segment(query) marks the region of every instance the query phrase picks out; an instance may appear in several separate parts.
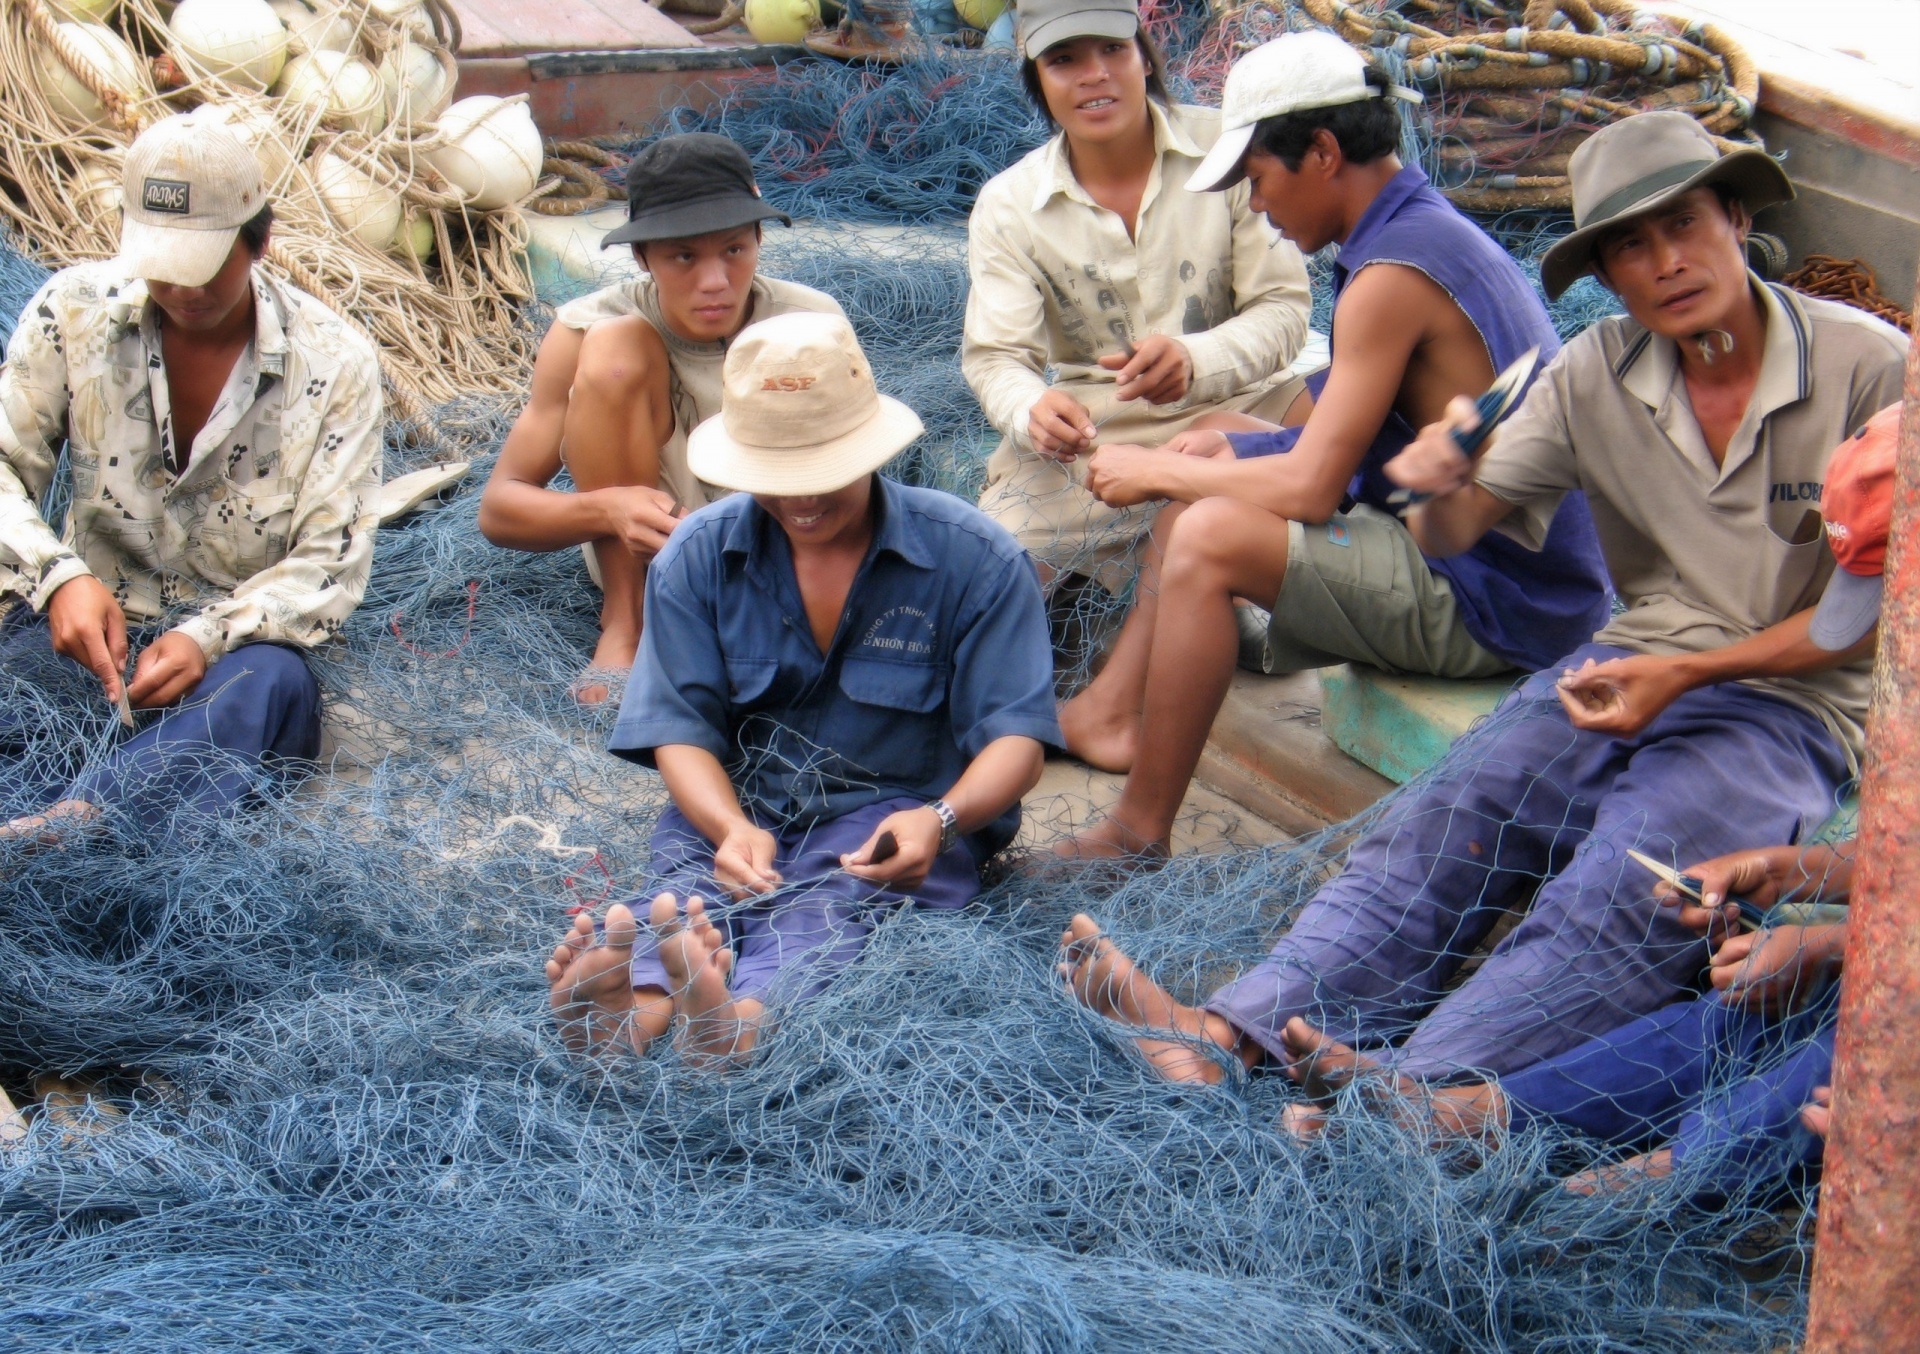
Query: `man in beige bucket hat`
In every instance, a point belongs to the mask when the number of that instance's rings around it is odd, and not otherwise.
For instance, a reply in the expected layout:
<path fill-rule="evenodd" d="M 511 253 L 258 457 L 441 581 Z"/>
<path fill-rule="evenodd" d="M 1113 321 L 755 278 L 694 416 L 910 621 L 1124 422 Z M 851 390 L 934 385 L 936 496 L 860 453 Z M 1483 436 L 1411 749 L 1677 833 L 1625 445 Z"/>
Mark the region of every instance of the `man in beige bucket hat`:
<path fill-rule="evenodd" d="M 647 576 L 647 626 L 609 750 L 660 772 L 672 798 L 653 835 L 651 873 L 660 886 L 644 931 L 624 904 L 608 911 L 603 946 L 583 918 L 547 964 L 555 1013 L 568 1037 L 584 1047 L 608 1040 L 643 1049 L 679 1016 L 688 1056 L 734 1063 L 752 1054 L 769 1007 L 808 998 L 858 955 L 883 909 L 905 901 L 957 909 L 978 893 L 980 866 L 1013 838 L 1021 797 L 1039 778 L 1044 745 L 1058 745 L 1047 630 L 1035 570 L 1013 537 L 972 506 L 944 493 L 901 485 L 876 473 L 923 430 L 911 409 L 880 394 L 852 329 L 841 316 L 794 312 L 747 327 L 725 359 L 722 411 L 692 432 L 688 460 L 702 480 L 742 492 L 696 512 L 677 527 Z"/>
<path fill-rule="evenodd" d="M 1834 651 L 1811 642 L 1808 626 L 1834 568 L 1819 509 L 1830 451 L 1899 394 L 1905 340 L 1872 315 L 1762 283 L 1744 265 L 1749 209 L 1790 191 L 1775 171 L 1746 151 L 1726 155 L 1683 114 L 1632 116 L 1593 135 L 1572 157 L 1577 230 L 1549 259 L 1550 288 L 1592 271 L 1625 308 L 1567 343 L 1475 463 L 1451 434 L 1472 424 L 1473 405 L 1463 398 L 1385 468 L 1400 485 L 1433 497 L 1407 515 L 1424 554 L 1454 556 L 1495 527 L 1534 544 L 1567 493 L 1583 489 L 1623 610 L 1586 643 L 1528 678 L 1350 849 L 1344 869 L 1303 908 L 1267 959 L 1194 1007 L 1179 1006 L 1081 918 L 1068 933 L 1076 989 L 1119 1019 L 1207 1039 L 1246 1062 L 1297 1063 L 1318 1039 L 1287 1026 L 1299 1017 L 1346 1045 L 1375 1047 L 1398 1074 L 1419 1080 L 1518 1071 L 1684 997 L 1709 957 L 1706 941 L 1656 902 L 1650 876 L 1622 865 L 1630 848 L 1678 864 L 1774 842 L 1803 840 L 1830 815 L 1838 788 L 1857 772 L 1869 672 L 1865 642 Z M 1220 1063 L 1143 1031 L 1147 1054 L 1171 1077 L 1218 1080 Z M 1532 896 L 1525 918 L 1463 983 L 1457 970 L 1509 903 Z"/>
<path fill-rule="evenodd" d="M 134 709 L 157 712 L 72 785 L 47 787 L 50 819 L 88 817 L 111 804 L 147 823 L 185 806 L 210 812 L 243 796 L 255 778 L 209 765 L 208 747 L 247 763 L 314 756 L 319 744 L 319 691 L 301 653 L 335 635 L 361 599 L 371 566 L 380 465 L 382 406 L 377 356 L 369 343 L 322 303 L 261 268 L 273 217 L 253 151 L 225 125 L 196 112 L 166 117 L 142 132 L 125 155 L 121 249 L 116 259 L 68 267 L 50 279 L 23 311 L 0 378 L 0 645 L 46 644 L 91 670 L 131 731 Z M 57 474 L 63 441 L 72 504 L 60 531 L 36 507 Z M 44 821 L 12 826 L 50 832 Z"/>

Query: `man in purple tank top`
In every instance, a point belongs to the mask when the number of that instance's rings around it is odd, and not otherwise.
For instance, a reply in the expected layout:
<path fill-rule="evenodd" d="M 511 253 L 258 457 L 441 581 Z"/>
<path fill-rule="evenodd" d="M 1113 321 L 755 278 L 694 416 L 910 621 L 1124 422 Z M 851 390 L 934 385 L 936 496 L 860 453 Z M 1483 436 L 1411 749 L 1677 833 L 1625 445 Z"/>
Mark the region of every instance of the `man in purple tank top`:
<path fill-rule="evenodd" d="M 1089 488 L 1113 507 L 1166 499 L 1138 585 L 1136 604 L 1102 673 L 1059 713 L 1068 750 L 1101 769 L 1129 772 L 1125 791 L 1106 819 L 1055 848 L 1064 856 L 1161 854 L 1241 649 L 1236 598 L 1273 607 L 1259 647 L 1266 672 L 1288 672 L 1357 660 L 1392 672 L 1467 678 L 1536 669 L 1590 638 L 1609 615 L 1610 588 L 1585 500 L 1569 494 L 1536 550 L 1497 529 L 1460 556 L 1429 558 L 1392 510 L 1383 466 L 1455 397 L 1482 393 L 1500 370 L 1533 347 L 1546 363 L 1560 348 L 1543 303 L 1517 264 L 1398 157 L 1397 89 L 1370 72 L 1362 56 L 1330 33 L 1289 34 L 1249 53 L 1228 74 L 1220 139 L 1187 188 L 1215 192 L 1248 177 L 1253 207 L 1305 252 L 1339 244 L 1331 365 L 1277 429 L 1243 415 L 1212 414 L 1162 447 L 1102 446 L 1089 461 Z"/>

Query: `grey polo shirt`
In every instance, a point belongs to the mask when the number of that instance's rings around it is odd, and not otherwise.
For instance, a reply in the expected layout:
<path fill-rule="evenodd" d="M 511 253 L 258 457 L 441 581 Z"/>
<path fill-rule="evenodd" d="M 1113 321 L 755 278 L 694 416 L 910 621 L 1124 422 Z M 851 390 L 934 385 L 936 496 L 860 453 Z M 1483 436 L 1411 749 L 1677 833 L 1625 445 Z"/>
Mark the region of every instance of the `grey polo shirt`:
<path fill-rule="evenodd" d="M 1720 465 L 1716 465 L 1691 410 L 1675 342 L 1652 335 L 1624 315 L 1601 320 L 1566 346 L 1535 384 L 1478 468 L 1479 484 L 1520 509 L 1504 525 L 1536 549 L 1564 492 L 1584 489 L 1617 593 L 1626 609 L 1598 633 L 1596 641 L 1650 654 L 1699 652 L 1735 643 L 1816 603 L 1834 566 L 1818 513 L 1829 454 L 1875 412 L 1900 398 L 1905 338 L 1890 325 L 1845 305 L 1806 297 L 1753 279 L 1766 309 L 1766 346 L 1754 394 Z M 1819 716 L 1857 758 L 1861 752 L 1871 664 L 1866 659 L 1823 674 L 1750 683 Z"/>

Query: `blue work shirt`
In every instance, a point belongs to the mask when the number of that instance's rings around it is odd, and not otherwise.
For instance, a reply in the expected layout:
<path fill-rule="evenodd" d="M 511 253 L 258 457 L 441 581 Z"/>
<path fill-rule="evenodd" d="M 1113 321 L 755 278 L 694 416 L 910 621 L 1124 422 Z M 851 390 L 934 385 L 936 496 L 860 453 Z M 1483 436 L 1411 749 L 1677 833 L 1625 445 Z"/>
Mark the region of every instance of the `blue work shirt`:
<path fill-rule="evenodd" d="M 875 475 L 873 539 L 851 587 L 837 632 L 824 655 L 811 632 L 785 532 L 748 494 L 737 494 L 701 509 L 678 526 L 648 571 L 642 644 L 608 746 L 615 754 L 652 767 L 660 745 L 701 746 L 722 762 L 748 814 L 766 828 L 804 826 L 837 818 L 874 802 L 905 795 L 931 800 L 949 791 L 971 760 L 995 739 L 1016 734 L 1059 746 L 1049 636 L 1035 569 L 1011 535 L 971 505 L 943 492 L 901 485 Z M 1007 845 L 1019 826 L 1018 805 L 970 837 L 980 860 Z"/>
<path fill-rule="evenodd" d="M 1421 271 L 1445 291 L 1480 333 L 1497 374 L 1531 347 L 1538 347 L 1540 371 L 1561 347 L 1544 304 L 1520 266 L 1497 243 L 1437 192 L 1421 169 L 1408 165 L 1394 176 L 1369 205 L 1340 249 L 1333 271 L 1336 307 L 1330 340 L 1335 352 L 1340 345 L 1337 298 L 1354 275 L 1373 263 L 1395 264 Z M 1589 640 L 1611 615 L 1611 585 L 1585 496 L 1569 492 L 1562 501 L 1539 552 L 1494 529 L 1466 551 L 1450 558 L 1426 557 L 1429 570 L 1450 583 L 1466 629 L 1485 648 L 1520 667 L 1537 670 Z M 1348 492 L 1351 500 L 1391 512 L 1394 487 L 1383 466 L 1418 435 L 1397 410 L 1391 411 L 1364 455 Z M 1290 452 L 1302 431 L 1298 427 L 1229 436 L 1238 457 Z M 1327 377 L 1322 373 L 1307 383 L 1317 399 Z"/>

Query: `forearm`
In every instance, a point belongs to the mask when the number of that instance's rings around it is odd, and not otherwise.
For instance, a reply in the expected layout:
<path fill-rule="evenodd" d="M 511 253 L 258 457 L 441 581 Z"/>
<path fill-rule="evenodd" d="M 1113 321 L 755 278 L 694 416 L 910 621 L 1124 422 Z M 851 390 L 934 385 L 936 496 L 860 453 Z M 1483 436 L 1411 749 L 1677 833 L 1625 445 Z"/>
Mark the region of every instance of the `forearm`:
<path fill-rule="evenodd" d="M 1209 331 L 1180 337 L 1194 364 L 1188 403 L 1205 403 L 1223 399 L 1288 367 L 1304 346 L 1308 331 L 1309 302 L 1303 285 L 1297 296 L 1289 293 L 1264 298 Z"/>
<path fill-rule="evenodd" d="M 974 348 L 963 355 L 963 373 L 976 397 L 989 424 L 1023 450 L 1032 450 L 1028 426 L 1032 405 L 1051 388 L 1038 369 L 1004 352 Z"/>
<path fill-rule="evenodd" d="M 719 759 L 706 749 L 684 743 L 654 748 L 655 761 L 675 806 L 709 842 L 719 843 L 733 830 L 751 823 L 740 803 L 737 792 Z"/>
<path fill-rule="evenodd" d="M 942 796 L 955 812 L 959 832 L 972 832 L 992 822 L 1021 799 L 1038 782 L 1044 765 L 1044 752 L 1038 740 L 1012 734 L 993 741 L 975 757 L 957 782 Z"/>
<path fill-rule="evenodd" d="M 562 549 L 617 534 L 605 506 L 606 495 L 601 491 L 561 491 L 517 479 L 497 477 L 489 482 L 483 493 L 478 524 L 483 535 L 496 546 L 531 552 L 544 552 Z"/>
<path fill-rule="evenodd" d="M 1808 636 L 1813 611 L 1809 608 L 1734 644 L 1703 652 L 1673 656 L 1671 663 L 1690 689 L 1752 678 L 1805 676 L 1847 665 L 1874 651 L 1875 637 L 1871 634 L 1851 649 L 1836 651 L 1819 648 Z"/>
<path fill-rule="evenodd" d="M 1409 511 L 1404 520 L 1422 553 L 1431 558 L 1450 558 L 1471 549 L 1491 528 L 1514 511 L 1513 506 L 1476 484 L 1470 484 L 1450 493 L 1433 498 Z"/>
<path fill-rule="evenodd" d="M 1250 503 L 1286 519 L 1321 524 L 1339 510 L 1351 472 L 1343 476 L 1338 468 L 1319 463 L 1317 458 L 1302 458 L 1297 450 L 1287 454 L 1240 460 L 1206 456 L 1168 455 L 1156 475 L 1159 497 L 1188 504 L 1209 497 L 1222 497 Z"/>

